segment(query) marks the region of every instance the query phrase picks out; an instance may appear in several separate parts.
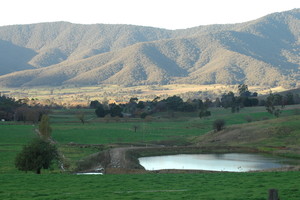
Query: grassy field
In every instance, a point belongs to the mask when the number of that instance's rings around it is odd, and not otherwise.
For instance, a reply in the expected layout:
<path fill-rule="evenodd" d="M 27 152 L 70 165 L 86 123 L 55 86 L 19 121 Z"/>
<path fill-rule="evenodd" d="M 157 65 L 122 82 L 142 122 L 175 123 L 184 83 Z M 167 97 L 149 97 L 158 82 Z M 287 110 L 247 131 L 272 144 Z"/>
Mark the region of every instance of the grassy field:
<path fill-rule="evenodd" d="M 247 199 L 252 200 L 267 199 L 268 189 L 275 188 L 279 190 L 280 199 L 298 200 L 300 196 L 300 172 L 230 173 L 182 174 L 163 174 L 97 175 L 78 175 L 62 173 L 56 168 L 52 171 L 42 171 L 43 175 L 36 175 L 32 173 L 25 173 L 17 171 L 14 167 L 14 157 L 31 138 L 35 137 L 34 126 L 30 124 L 10 124 L 6 122 L 0 122 L 0 199 L 106 199 L 217 199 Z M 69 143 L 110 145 L 114 143 L 133 143 L 140 144 L 156 142 L 163 140 L 174 140 L 181 142 L 203 135 L 212 130 L 212 122 L 219 117 L 226 120 L 226 126 L 235 125 L 247 126 L 249 117 L 255 123 L 265 123 L 276 130 L 282 127 L 289 127 L 294 130 L 288 135 L 277 135 L 297 143 L 299 139 L 299 117 L 293 115 L 299 106 L 287 107 L 279 119 L 275 119 L 261 107 L 242 109 L 240 113 L 231 114 L 229 110 L 219 109 L 212 109 L 212 116 L 205 119 L 199 119 L 196 113 L 175 113 L 175 118 L 167 118 L 168 113 L 159 116 L 155 115 L 149 120 L 133 119 L 97 119 L 93 110 L 56 110 L 50 115 L 53 132 L 53 137 L 58 143 L 59 148 L 72 163 L 90 154 L 99 151 L 96 147 L 83 148 L 79 146 L 68 145 Z M 82 124 L 77 117 L 77 113 L 85 113 L 86 123 Z M 283 145 L 276 142 L 284 140 L 278 138 L 270 143 L 274 145 Z M 257 147 L 271 144 L 257 143 Z M 133 126 L 138 126 L 137 132 L 134 131 Z"/>
<path fill-rule="evenodd" d="M 164 113 L 160 115 L 154 115 L 150 121 L 138 119 L 109 119 L 109 121 L 96 118 L 94 111 L 89 109 L 85 110 L 56 110 L 50 115 L 52 130 L 52 138 L 57 141 L 59 147 L 66 157 L 70 159 L 73 164 L 79 159 L 89 154 L 97 152 L 98 148 L 81 148 L 67 144 L 98 144 L 109 145 L 113 143 L 132 143 L 140 145 L 147 143 L 159 142 L 164 140 L 167 144 L 169 140 L 174 145 L 184 144 L 190 142 L 190 138 L 200 136 L 212 130 L 212 124 L 214 120 L 218 118 L 225 119 L 227 127 L 234 124 L 248 124 L 247 120 L 249 117 L 254 121 L 258 121 L 275 118 L 266 112 L 263 107 L 258 107 L 254 108 L 243 108 L 240 113 L 231 114 L 230 110 L 222 109 L 212 109 L 212 116 L 204 119 L 197 118 L 197 113 L 175 113 L 175 118 L 168 119 L 168 113 Z M 35 134 L 34 130 L 38 127 L 29 124 L 21 124 L 9 125 L 6 123 L 0 123 L 0 156 L 6 159 L 1 159 L 0 171 L 8 171 L 14 171 L 13 161 L 16 154 Z M 296 107 L 291 107 L 285 110 L 282 116 L 286 116 L 293 115 L 293 111 Z M 77 117 L 78 113 L 85 113 L 86 123 L 82 124 Z M 138 127 L 135 133 L 134 126 Z"/>
<path fill-rule="evenodd" d="M 33 130 L 34 127 L 31 125 L 6 125 L 2 124 L 0 124 L 0 173 L 6 173 L 17 172 L 15 168 L 14 167 L 14 159 L 17 153 L 21 150 L 22 146 L 28 142 L 28 141 L 34 137 Z"/>
<path fill-rule="evenodd" d="M 280 199 L 287 200 L 298 200 L 300 196 L 300 176 L 299 172 L 271 172 L 267 173 L 223 173 L 201 174 L 156 174 L 124 175 L 79 175 L 57 174 L 44 174 L 40 175 L 26 174 L 0 174 L 0 199 L 56 200 L 67 199 L 73 200 L 76 199 L 103 199 L 107 200 L 114 199 L 147 199 L 151 200 L 155 199 L 160 200 L 194 199 L 217 200 L 263 200 L 267 199 L 268 189 L 275 188 L 279 190 Z"/>
<path fill-rule="evenodd" d="M 159 115 L 154 115 L 151 120 L 133 119 L 129 119 L 112 118 L 108 120 L 106 119 L 97 119 L 94 113 L 94 110 L 85 110 L 86 123 L 82 125 L 76 117 L 78 111 L 55 111 L 51 115 L 51 119 L 53 131 L 53 138 L 61 143 L 70 143 L 70 142 L 82 144 L 102 144 L 126 142 L 135 142 L 156 141 L 173 139 L 177 137 L 186 136 L 196 136 L 204 134 L 211 130 L 213 121 L 218 118 L 226 119 L 226 124 L 228 125 L 246 123 L 249 117 L 254 120 L 270 119 L 274 117 L 266 112 L 262 107 L 255 108 L 244 108 L 238 113 L 232 114 L 229 109 L 212 109 L 212 116 L 201 120 L 197 115 L 199 113 L 175 113 L 175 118 L 168 118 L 168 113 L 164 113 Z M 288 115 L 292 114 L 292 110 L 286 110 L 282 115 Z M 134 126 L 138 127 L 136 133 L 134 130 Z"/>

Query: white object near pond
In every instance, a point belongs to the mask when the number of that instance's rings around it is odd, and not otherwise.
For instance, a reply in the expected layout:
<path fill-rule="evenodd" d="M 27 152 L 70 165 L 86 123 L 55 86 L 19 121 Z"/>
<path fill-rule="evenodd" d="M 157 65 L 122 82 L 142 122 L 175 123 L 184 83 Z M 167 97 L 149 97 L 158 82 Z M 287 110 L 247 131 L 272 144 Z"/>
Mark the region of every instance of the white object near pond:
<path fill-rule="evenodd" d="M 95 172 L 88 172 L 84 173 L 76 173 L 76 175 L 103 175 L 103 173 Z"/>
<path fill-rule="evenodd" d="M 281 158 L 269 157 L 257 154 L 226 153 L 228 154 L 187 154 L 173 155 L 163 156 L 145 157 L 139 158 L 140 164 L 147 170 L 175 169 L 198 170 L 217 171 L 240 172 L 244 172 L 258 170 L 262 170 L 274 168 L 287 167 L 286 160 Z"/>

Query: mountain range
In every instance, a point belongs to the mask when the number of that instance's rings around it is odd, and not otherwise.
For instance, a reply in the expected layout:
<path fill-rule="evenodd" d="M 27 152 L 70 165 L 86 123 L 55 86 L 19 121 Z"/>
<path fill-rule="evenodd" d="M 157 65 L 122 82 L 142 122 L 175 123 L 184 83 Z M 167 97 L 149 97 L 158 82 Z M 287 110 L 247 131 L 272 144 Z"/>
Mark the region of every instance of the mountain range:
<path fill-rule="evenodd" d="M 103 84 L 114 84 L 127 86 L 182 83 L 187 84 L 236 84 L 245 83 L 249 85 L 274 86 L 299 86 L 300 74 L 300 9 L 294 9 L 289 11 L 274 13 L 252 21 L 237 24 L 209 25 L 177 30 L 169 30 L 157 28 L 129 25 L 118 25 L 98 24 L 90 25 L 74 24 L 66 22 L 54 22 L 25 25 L 0 26 L 0 86 L 7 87 L 59 86 L 66 85 L 89 86 Z"/>

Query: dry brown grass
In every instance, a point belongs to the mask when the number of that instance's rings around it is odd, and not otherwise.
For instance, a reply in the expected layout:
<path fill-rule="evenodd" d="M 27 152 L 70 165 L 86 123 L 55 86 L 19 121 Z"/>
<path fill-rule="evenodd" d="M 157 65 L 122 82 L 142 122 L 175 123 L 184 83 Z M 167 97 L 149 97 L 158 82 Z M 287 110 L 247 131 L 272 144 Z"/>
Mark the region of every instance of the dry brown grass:
<path fill-rule="evenodd" d="M 115 85 L 104 85 L 89 87 L 72 87 L 68 88 L 62 87 L 45 88 L 47 87 L 35 88 L 0 88 L 0 91 L 4 91 L 2 93 L 18 99 L 28 98 L 29 99 L 37 99 L 35 103 L 47 104 L 56 103 L 60 105 L 69 106 L 81 105 L 86 106 L 92 100 L 106 101 L 107 100 L 121 102 L 121 103 L 128 102 L 131 97 L 138 97 L 139 100 L 153 100 L 157 96 L 164 98 L 168 96 L 178 95 L 180 96 L 190 92 L 196 94 L 200 91 L 205 94 L 214 98 L 219 97 L 224 93 L 231 91 L 237 93 L 237 85 L 223 85 L 219 84 L 207 85 L 178 84 L 174 84 L 172 85 L 164 85 L 144 86 L 126 87 Z M 257 92 L 260 94 L 267 94 L 270 90 L 275 91 L 281 91 L 285 88 L 268 88 L 255 86 L 248 89 L 253 92 Z"/>

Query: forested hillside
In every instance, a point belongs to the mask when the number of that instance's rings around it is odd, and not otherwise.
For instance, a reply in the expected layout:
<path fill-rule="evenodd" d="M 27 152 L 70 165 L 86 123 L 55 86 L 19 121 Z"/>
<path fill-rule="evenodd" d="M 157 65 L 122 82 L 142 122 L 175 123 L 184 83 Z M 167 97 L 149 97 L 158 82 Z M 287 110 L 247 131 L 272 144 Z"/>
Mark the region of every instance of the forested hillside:
<path fill-rule="evenodd" d="M 87 25 L 72 24 L 67 22 L 58 22 L 27 25 L 17 25 L 0 27 L 0 86 L 9 87 L 34 86 L 81 85 L 116 84 L 128 86 L 136 85 L 181 83 L 200 84 L 236 84 L 245 83 L 249 85 L 279 86 L 296 86 L 300 78 L 300 8 L 285 12 L 276 13 L 248 22 L 238 24 L 201 26 L 182 30 L 168 30 L 156 28 L 130 25 L 107 25 L 103 24 Z"/>

